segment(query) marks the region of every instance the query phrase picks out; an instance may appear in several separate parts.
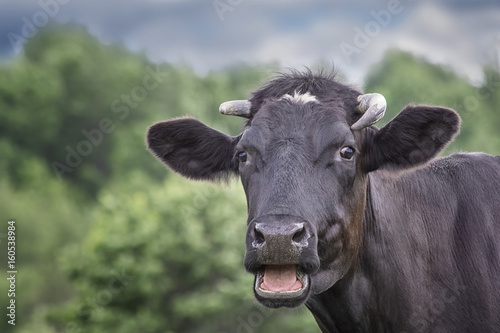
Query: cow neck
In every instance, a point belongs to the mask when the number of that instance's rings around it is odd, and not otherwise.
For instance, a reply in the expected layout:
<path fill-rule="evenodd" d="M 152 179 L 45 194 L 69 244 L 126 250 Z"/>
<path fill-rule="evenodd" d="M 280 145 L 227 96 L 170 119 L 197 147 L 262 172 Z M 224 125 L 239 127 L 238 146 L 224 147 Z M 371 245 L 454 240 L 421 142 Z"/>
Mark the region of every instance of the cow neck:
<path fill-rule="evenodd" d="M 377 225 L 373 202 L 374 189 L 369 175 L 366 182 L 365 210 L 364 214 L 362 235 L 363 239 L 362 245 L 357 262 L 351 270 L 331 288 L 324 292 L 309 299 L 306 305 L 314 316 L 320 328 L 323 333 L 338 332 L 378 332 L 391 331 L 393 321 L 383 307 L 378 305 L 390 302 L 391 292 L 386 295 L 382 292 L 377 292 L 375 275 L 379 268 L 368 254 L 370 250 L 370 240 L 380 239 L 380 230 Z"/>

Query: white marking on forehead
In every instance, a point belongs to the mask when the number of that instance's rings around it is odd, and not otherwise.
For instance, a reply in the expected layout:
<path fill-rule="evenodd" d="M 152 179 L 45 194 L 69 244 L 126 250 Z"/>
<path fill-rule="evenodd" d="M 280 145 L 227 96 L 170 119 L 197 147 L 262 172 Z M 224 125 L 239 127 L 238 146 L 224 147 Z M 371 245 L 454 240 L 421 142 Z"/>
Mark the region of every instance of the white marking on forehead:
<path fill-rule="evenodd" d="M 305 104 L 309 102 L 312 102 L 319 103 L 319 102 L 316 97 L 308 92 L 304 93 L 306 94 L 301 94 L 296 91 L 295 91 L 293 96 L 289 94 L 286 94 L 281 97 L 280 100 L 287 99 L 295 103 Z"/>

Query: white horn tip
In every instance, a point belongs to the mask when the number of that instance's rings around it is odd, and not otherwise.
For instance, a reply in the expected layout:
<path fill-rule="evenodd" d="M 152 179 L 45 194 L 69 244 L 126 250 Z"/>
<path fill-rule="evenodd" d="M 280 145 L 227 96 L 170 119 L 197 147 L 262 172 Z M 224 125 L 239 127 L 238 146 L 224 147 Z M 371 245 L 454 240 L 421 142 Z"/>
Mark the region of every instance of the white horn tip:
<path fill-rule="evenodd" d="M 351 126 L 351 130 L 358 130 L 369 126 L 374 124 L 380 120 L 384 115 L 386 110 L 387 104 L 385 97 L 383 95 L 376 93 L 369 94 L 359 95 L 357 99 L 358 103 L 359 103 L 357 109 L 363 114 L 361 118 Z"/>
<path fill-rule="evenodd" d="M 229 101 L 225 102 L 220 105 L 219 110 L 220 113 L 225 115 L 246 116 L 250 115 L 250 113 L 251 103 L 247 100 L 237 100 L 233 101 Z"/>
<path fill-rule="evenodd" d="M 357 99 L 359 103 L 358 108 L 360 111 L 364 112 L 371 106 L 375 106 L 377 110 L 383 109 L 385 110 L 387 104 L 386 100 L 384 96 L 378 93 L 371 93 L 369 94 L 359 95 Z"/>

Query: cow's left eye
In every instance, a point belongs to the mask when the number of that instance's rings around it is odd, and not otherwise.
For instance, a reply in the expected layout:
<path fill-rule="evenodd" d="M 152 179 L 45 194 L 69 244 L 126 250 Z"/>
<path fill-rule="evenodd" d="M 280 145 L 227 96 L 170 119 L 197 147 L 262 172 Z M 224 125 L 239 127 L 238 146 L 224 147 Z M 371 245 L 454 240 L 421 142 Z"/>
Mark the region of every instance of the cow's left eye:
<path fill-rule="evenodd" d="M 350 160 L 354 156 L 355 152 L 354 148 L 350 147 L 344 147 L 340 150 L 340 154 L 342 158 Z"/>
<path fill-rule="evenodd" d="M 241 151 L 237 153 L 238 161 L 242 163 L 246 162 L 247 160 L 247 153 L 245 152 L 241 152 Z"/>

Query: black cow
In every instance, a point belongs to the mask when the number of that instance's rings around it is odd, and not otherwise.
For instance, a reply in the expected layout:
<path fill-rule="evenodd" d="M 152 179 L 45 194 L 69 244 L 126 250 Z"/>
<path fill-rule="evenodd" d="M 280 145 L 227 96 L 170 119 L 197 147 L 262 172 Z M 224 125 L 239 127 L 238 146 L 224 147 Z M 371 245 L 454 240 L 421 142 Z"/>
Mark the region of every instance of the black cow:
<path fill-rule="evenodd" d="M 244 267 L 255 276 L 254 293 L 259 302 L 268 307 L 294 307 L 304 304 L 310 309 L 323 332 L 500 332 L 500 158 L 481 153 L 457 154 L 433 160 L 459 130 L 460 118 L 452 109 L 423 105 L 409 105 L 380 130 L 371 126 L 383 116 L 386 106 L 384 98 L 378 94 L 365 95 L 336 81 L 332 75 L 292 72 L 280 75 L 255 92 L 249 101 L 223 102 L 220 112 L 248 118 L 244 132 L 236 137 L 225 135 L 192 118 L 180 118 L 155 124 L 148 130 L 147 143 L 152 153 L 173 170 L 191 179 L 216 180 L 235 174 L 240 176 L 248 201 L 248 226 Z"/>

